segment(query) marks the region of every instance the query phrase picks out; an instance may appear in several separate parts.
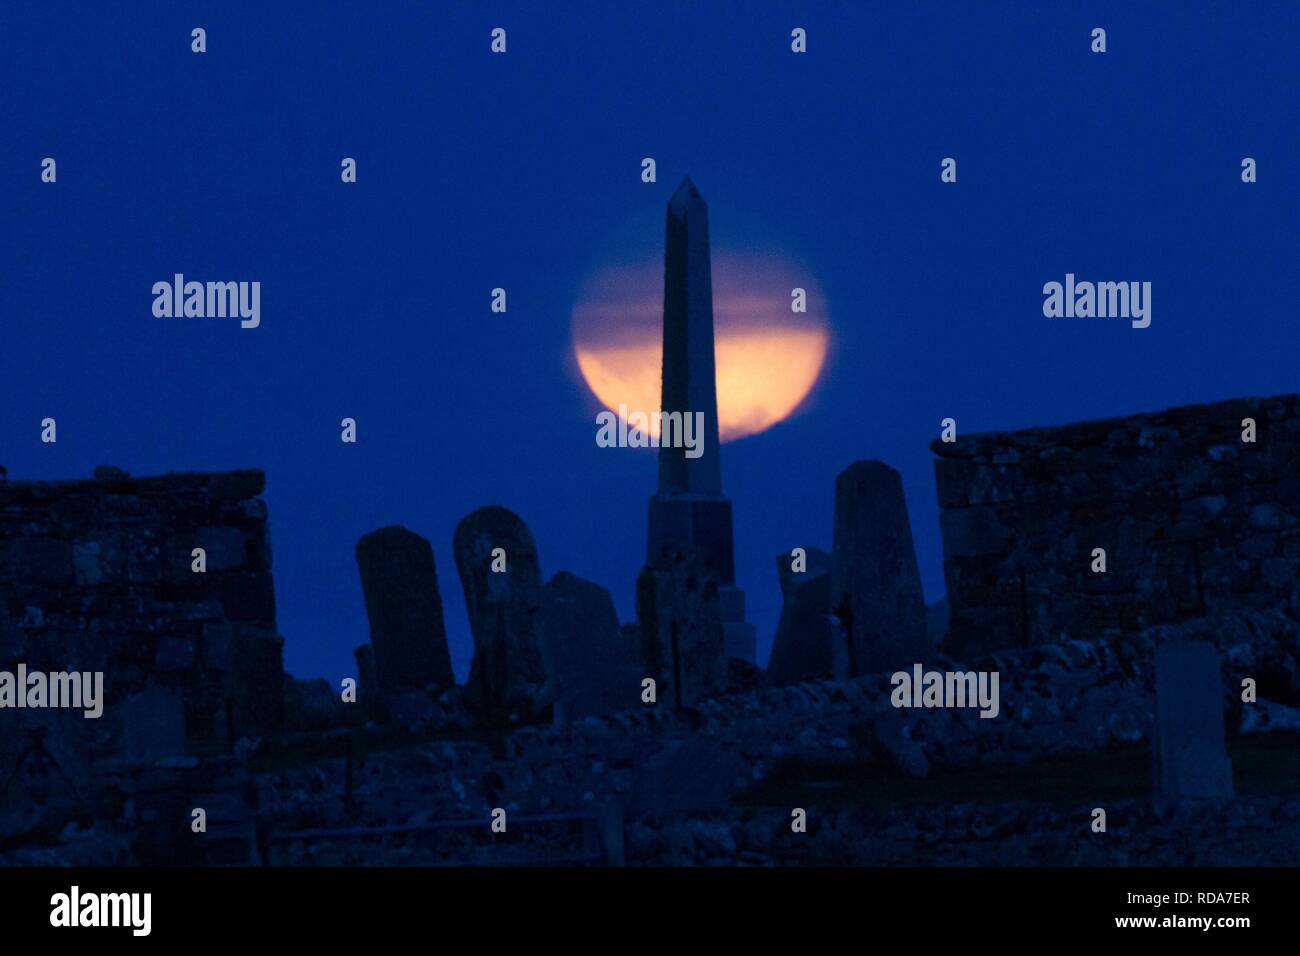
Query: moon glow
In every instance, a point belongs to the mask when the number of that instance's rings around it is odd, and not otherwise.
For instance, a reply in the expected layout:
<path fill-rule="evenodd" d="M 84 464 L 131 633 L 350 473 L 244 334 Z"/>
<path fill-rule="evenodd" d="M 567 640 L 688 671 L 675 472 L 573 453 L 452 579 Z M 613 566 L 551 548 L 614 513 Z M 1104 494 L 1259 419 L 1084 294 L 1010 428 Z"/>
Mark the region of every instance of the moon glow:
<path fill-rule="evenodd" d="M 755 434 L 790 416 L 806 398 L 822 371 L 829 343 L 829 325 L 824 299 L 812 280 L 778 257 L 720 252 L 713 253 L 712 270 L 716 378 L 720 438 L 724 443 Z M 663 265 L 653 261 L 601 270 L 588 280 L 573 310 L 572 324 L 575 359 L 588 388 L 606 408 L 617 413 L 620 405 L 650 414 L 656 432 L 661 392 Z M 792 312 L 792 291 L 797 288 L 806 290 L 806 313 Z"/>

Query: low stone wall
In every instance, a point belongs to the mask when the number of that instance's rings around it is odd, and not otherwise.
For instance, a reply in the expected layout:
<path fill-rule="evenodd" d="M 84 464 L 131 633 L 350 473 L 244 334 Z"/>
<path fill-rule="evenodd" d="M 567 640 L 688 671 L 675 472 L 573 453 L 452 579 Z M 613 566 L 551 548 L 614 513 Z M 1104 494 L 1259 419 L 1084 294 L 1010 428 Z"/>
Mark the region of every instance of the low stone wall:
<path fill-rule="evenodd" d="M 354 773 L 360 820 L 349 820 L 343 813 L 341 764 L 284 771 L 262 777 L 265 812 L 292 827 L 416 823 L 436 819 L 485 818 L 494 806 L 529 814 L 610 802 L 621 803 L 629 817 L 726 807 L 790 762 L 871 764 L 923 778 L 938 770 L 1023 764 L 1145 741 L 1151 733 L 1154 648 L 1165 640 L 1208 639 L 1221 653 L 1229 728 L 1241 722 L 1240 679 L 1251 676 L 1270 699 L 1293 700 L 1300 695 L 1300 626 L 1281 612 L 1260 612 L 1157 627 L 1121 638 L 1017 649 L 977 661 L 971 666 L 1000 673 L 1000 714 L 984 720 L 972 709 L 896 709 L 891 705 L 889 675 L 807 683 L 731 694 L 679 711 L 650 706 L 605 717 L 591 717 L 563 726 L 522 728 L 507 735 L 443 740 L 418 748 L 372 755 Z M 930 668 L 964 670 L 965 666 L 936 656 Z"/>

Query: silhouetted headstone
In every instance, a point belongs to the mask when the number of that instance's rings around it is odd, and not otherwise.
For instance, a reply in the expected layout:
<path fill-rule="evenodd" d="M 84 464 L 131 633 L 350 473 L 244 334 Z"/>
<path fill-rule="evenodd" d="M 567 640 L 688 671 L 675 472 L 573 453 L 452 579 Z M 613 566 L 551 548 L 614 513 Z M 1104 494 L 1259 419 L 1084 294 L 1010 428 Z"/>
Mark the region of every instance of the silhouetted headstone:
<path fill-rule="evenodd" d="M 1156 803 L 1168 807 L 1184 799 L 1230 798 L 1233 793 L 1231 764 L 1226 752 L 1224 722 L 1224 698 L 1218 651 L 1206 641 L 1173 641 L 1157 646 L 1155 658 L 1155 724 L 1153 748 Z"/>
<path fill-rule="evenodd" d="M 184 704 L 180 693 L 174 688 L 151 684 L 143 690 L 129 696 L 123 703 L 123 758 L 129 764 L 151 764 L 161 760 L 185 755 L 187 748 Z"/>
<path fill-rule="evenodd" d="M 837 476 L 831 582 L 831 612 L 840 620 L 847 642 L 843 655 L 848 670 L 836 676 L 849 677 L 897 669 L 924 660 L 928 647 L 925 607 L 900 473 L 879 461 L 858 461 Z"/>
<path fill-rule="evenodd" d="M 454 685 L 432 548 L 426 539 L 400 526 L 388 526 L 363 536 L 357 543 L 356 553 L 370 626 L 376 682 L 381 694 L 403 690 L 423 690 L 431 686 L 443 689 Z"/>
<path fill-rule="evenodd" d="M 717 583 L 702 560 L 696 555 L 687 552 L 667 556 L 661 565 L 644 567 L 637 581 L 637 611 L 647 675 L 656 679 L 658 702 L 672 707 L 691 706 L 720 692 L 726 684 L 728 674 Z"/>
<path fill-rule="evenodd" d="M 831 555 L 816 548 L 806 548 L 806 566 L 804 571 L 792 571 L 792 556 L 788 551 L 777 556 L 777 567 L 783 599 L 783 605 L 767 669 L 767 683 L 776 686 L 830 677 L 834 674 L 832 651 L 832 632 L 829 624 Z"/>
<path fill-rule="evenodd" d="M 538 556 L 533 537 L 523 520 L 503 507 L 491 506 L 476 510 L 460 522 L 453 533 L 453 548 L 475 645 L 469 684 L 469 699 L 488 709 L 510 709 L 533 703 L 546 679 L 537 633 L 542 587 Z"/>
<path fill-rule="evenodd" d="M 640 706 L 640 649 L 629 642 L 629 637 L 620 629 L 611 597 L 604 588 L 566 572 L 559 572 L 544 587 L 539 633 L 543 658 L 552 695 L 554 721 L 558 723 Z"/>

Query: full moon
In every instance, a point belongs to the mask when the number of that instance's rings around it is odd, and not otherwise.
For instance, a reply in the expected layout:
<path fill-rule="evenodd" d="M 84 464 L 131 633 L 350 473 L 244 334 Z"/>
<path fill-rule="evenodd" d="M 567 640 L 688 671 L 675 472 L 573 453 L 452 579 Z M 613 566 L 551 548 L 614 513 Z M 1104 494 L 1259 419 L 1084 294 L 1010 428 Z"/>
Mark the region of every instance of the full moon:
<path fill-rule="evenodd" d="M 779 257 L 715 251 L 712 258 L 712 279 L 717 397 L 720 437 L 723 443 L 759 433 L 791 415 L 809 394 L 823 367 L 829 343 L 828 315 L 822 295 L 810 278 Z M 617 413 L 620 405 L 656 416 L 660 409 L 661 387 L 663 267 L 661 260 L 603 269 L 586 282 L 571 315 L 576 362 L 589 389 L 606 408 Z M 806 290 L 806 312 L 792 311 L 794 289 Z"/>

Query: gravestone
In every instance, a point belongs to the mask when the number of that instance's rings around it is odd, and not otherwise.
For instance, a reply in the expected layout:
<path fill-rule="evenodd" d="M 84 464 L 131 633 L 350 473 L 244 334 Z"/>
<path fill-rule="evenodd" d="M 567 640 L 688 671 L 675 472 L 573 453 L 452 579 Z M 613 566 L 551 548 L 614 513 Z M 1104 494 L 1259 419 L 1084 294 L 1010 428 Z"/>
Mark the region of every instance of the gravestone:
<path fill-rule="evenodd" d="M 445 689 L 454 685 L 433 554 L 429 541 L 401 526 L 388 526 L 363 536 L 355 547 L 369 623 L 375 679 L 380 695 L 406 690 L 423 691 L 430 687 Z"/>
<path fill-rule="evenodd" d="M 721 692 L 726 685 L 728 677 L 718 585 L 705 561 L 697 554 L 688 551 L 666 554 L 659 565 L 646 565 L 637 579 L 637 611 L 646 675 L 656 680 L 658 702 L 669 707 L 693 706 Z"/>
<path fill-rule="evenodd" d="M 792 558 L 788 551 L 777 556 L 777 568 L 783 600 L 783 605 L 767 669 L 767 680 L 771 687 L 831 677 L 834 672 L 832 650 L 832 631 L 829 624 L 831 555 L 816 548 L 806 548 L 806 569 L 798 573 L 791 568 Z"/>
<path fill-rule="evenodd" d="M 553 719 L 557 723 L 639 707 L 641 673 L 639 649 L 619 626 L 611 595 L 602 587 L 566 572 L 559 572 L 543 589 L 539 634 L 553 704 Z"/>
<path fill-rule="evenodd" d="M 1155 656 L 1155 726 L 1153 736 L 1153 761 L 1155 798 L 1158 806 L 1170 807 L 1185 799 L 1206 799 L 1229 798 L 1233 795 L 1232 770 L 1226 751 L 1224 721 L 1224 695 L 1218 651 L 1207 641 L 1173 641 L 1158 645 Z"/>
<path fill-rule="evenodd" d="M 542 586 L 537 549 L 527 525 L 517 516 L 503 507 L 491 506 L 478 509 L 458 523 L 453 536 L 453 548 L 475 646 L 467 697 L 488 711 L 531 707 L 537 699 L 546 679 L 537 632 Z M 493 570 L 493 565 L 503 566 L 505 570 Z"/>
<path fill-rule="evenodd" d="M 928 650 L 926 612 L 900 473 L 878 461 L 858 461 L 838 475 L 836 484 L 830 600 L 831 613 L 840 620 L 847 643 L 842 655 L 847 668 L 836 677 L 854 677 L 865 674 L 892 671 L 924 660 Z"/>
<path fill-rule="evenodd" d="M 123 721 L 122 750 L 124 760 L 130 764 L 152 764 L 162 760 L 185 755 L 187 748 L 184 702 L 179 691 L 174 688 L 152 684 L 128 697 L 123 703 Z"/>

